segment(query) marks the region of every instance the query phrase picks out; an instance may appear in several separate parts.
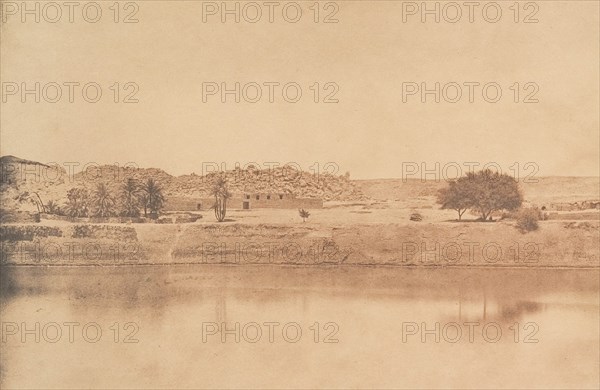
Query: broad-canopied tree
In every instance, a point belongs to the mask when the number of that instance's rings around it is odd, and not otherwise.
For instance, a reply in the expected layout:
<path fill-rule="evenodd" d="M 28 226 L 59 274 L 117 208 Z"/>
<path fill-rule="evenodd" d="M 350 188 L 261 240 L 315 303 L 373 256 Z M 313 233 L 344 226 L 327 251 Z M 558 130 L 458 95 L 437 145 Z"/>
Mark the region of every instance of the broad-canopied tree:
<path fill-rule="evenodd" d="M 471 190 L 469 182 L 465 180 L 467 178 L 463 177 L 455 181 L 450 182 L 448 187 L 439 190 L 438 194 L 437 201 L 441 206 L 442 209 L 450 209 L 458 211 L 458 219 L 461 220 L 463 215 L 466 210 L 473 206 L 473 201 L 470 192 Z"/>
<path fill-rule="evenodd" d="M 452 209 L 457 210 L 460 220 L 465 210 L 470 209 L 481 215 L 481 220 L 486 221 L 493 212 L 503 210 L 513 211 L 518 209 L 524 200 L 519 189 L 518 183 L 513 177 L 486 169 L 478 172 L 471 172 L 455 181 L 451 182 L 447 188 L 441 190 L 438 195 L 438 201 L 442 206 L 443 209 Z"/>

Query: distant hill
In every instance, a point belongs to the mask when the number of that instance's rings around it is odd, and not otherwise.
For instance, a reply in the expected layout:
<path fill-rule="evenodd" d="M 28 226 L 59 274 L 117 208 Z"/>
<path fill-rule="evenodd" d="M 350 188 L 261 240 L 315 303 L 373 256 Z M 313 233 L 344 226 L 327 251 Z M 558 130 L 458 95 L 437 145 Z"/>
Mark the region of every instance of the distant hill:
<path fill-rule="evenodd" d="M 10 155 L 5 155 L 7 156 L 1 156 L 0 159 L 0 164 L 22 164 L 41 165 L 47 167 L 48 167 L 48 165 L 37 162 L 31 160 L 27 160 L 23 159 Z"/>
<path fill-rule="evenodd" d="M 526 197 L 533 202 L 539 203 L 556 202 L 563 202 L 587 200 L 596 200 L 600 199 L 600 177 L 565 177 L 553 176 L 551 177 L 540 177 L 537 183 L 523 183 L 521 184 Z"/>
<path fill-rule="evenodd" d="M 355 182 L 366 196 L 372 199 L 382 201 L 388 200 L 392 201 L 397 200 L 403 200 L 407 198 L 411 198 L 429 196 L 435 196 L 438 190 L 446 186 L 446 182 L 424 181 L 417 179 L 407 179 L 405 182 L 401 179 L 375 179 L 371 180 L 355 180 Z"/>
<path fill-rule="evenodd" d="M 550 177 L 540 177 L 532 178 L 538 182 L 527 182 L 520 180 L 519 184 L 527 201 L 538 204 L 554 202 L 570 202 L 586 200 L 600 200 L 600 177 L 564 177 L 552 176 Z M 438 190 L 448 185 L 445 181 L 423 181 L 419 179 L 408 179 L 404 182 L 400 179 L 375 179 L 371 180 L 355 180 L 364 195 L 375 200 L 402 200 L 410 198 L 429 196 L 436 196 Z"/>

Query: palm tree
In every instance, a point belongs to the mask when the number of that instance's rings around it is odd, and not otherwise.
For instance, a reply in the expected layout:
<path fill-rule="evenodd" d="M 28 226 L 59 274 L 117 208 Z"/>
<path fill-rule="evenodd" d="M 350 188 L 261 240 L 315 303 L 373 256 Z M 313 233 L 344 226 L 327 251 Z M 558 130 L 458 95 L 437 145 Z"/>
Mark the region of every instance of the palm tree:
<path fill-rule="evenodd" d="M 65 209 L 67 215 L 71 217 L 84 217 L 88 215 L 88 195 L 87 191 L 83 188 L 71 188 L 67 193 L 68 200 Z"/>
<path fill-rule="evenodd" d="M 148 205 L 148 196 L 144 189 L 144 192 L 141 193 L 139 199 L 144 211 L 144 217 L 147 217 Z"/>
<path fill-rule="evenodd" d="M 310 215 L 310 212 L 304 209 L 298 209 L 300 217 L 303 219 L 303 223 Z"/>
<path fill-rule="evenodd" d="M 231 198 L 231 194 L 228 190 L 226 180 L 222 177 L 218 177 L 212 187 L 211 192 L 215 199 L 215 203 L 213 207 L 215 211 L 215 216 L 218 222 L 223 222 L 226 215 L 226 211 L 227 199 Z"/>
<path fill-rule="evenodd" d="M 147 210 L 149 210 L 152 217 L 156 218 L 163 207 L 165 199 L 162 193 L 162 188 L 151 178 L 149 178 L 146 183 L 144 187 L 145 197 L 145 204 L 144 209 L 145 217 L 147 214 Z"/>
<path fill-rule="evenodd" d="M 60 210 L 57 203 L 54 200 L 50 200 L 45 206 L 46 212 L 49 214 L 59 214 Z"/>
<path fill-rule="evenodd" d="M 121 195 L 122 211 L 122 215 L 129 217 L 135 217 L 139 216 L 140 212 L 140 188 L 136 180 L 132 178 L 128 178 L 125 184 L 123 185 Z"/>
<path fill-rule="evenodd" d="M 108 217 L 114 214 L 114 208 L 115 202 L 108 189 L 104 183 L 99 183 L 94 191 L 92 201 L 95 208 L 94 216 L 103 217 Z"/>

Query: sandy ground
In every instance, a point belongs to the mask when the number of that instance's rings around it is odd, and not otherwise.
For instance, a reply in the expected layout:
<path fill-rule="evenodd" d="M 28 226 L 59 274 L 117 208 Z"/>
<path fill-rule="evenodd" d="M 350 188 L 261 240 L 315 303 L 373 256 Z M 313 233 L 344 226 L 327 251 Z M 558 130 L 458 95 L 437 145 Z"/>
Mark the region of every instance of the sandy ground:
<path fill-rule="evenodd" d="M 222 263 L 231 264 L 275 264 L 383 266 L 480 266 L 507 267 L 598 267 L 600 248 L 600 219 L 555 220 L 541 221 L 538 231 L 523 234 L 516 229 L 514 220 L 507 219 L 491 223 L 474 222 L 475 215 L 464 215 L 465 221 L 456 222 L 456 212 L 434 208 L 433 197 L 423 197 L 409 202 L 329 203 L 322 209 L 312 210 L 307 222 L 303 222 L 296 210 L 259 209 L 251 210 L 229 210 L 225 222 L 217 223 L 211 210 L 202 213 L 203 217 L 194 223 L 176 224 L 97 224 L 44 220 L 39 224 L 11 225 L 18 229 L 57 227 L 59 234 L 46 235 L 35 230 L 33 239 L 25 238 L 18 242 L 4 242 L 2 262 L 7 264 L 85 265 Z M 410 216 L 414 211 L 424 216 L 421 222 L 410 221 Z M 90 227 L 81 235 L 81 227 Z M 600 213 L 586 213 L 594 217 Z"/>

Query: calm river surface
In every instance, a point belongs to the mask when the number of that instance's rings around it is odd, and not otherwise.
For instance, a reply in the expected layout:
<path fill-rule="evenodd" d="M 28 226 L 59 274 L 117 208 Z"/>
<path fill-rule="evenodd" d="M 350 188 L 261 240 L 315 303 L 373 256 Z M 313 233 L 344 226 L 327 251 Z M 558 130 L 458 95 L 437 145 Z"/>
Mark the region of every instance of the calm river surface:
<path fill-rule="evenodd" d="M 180 266 L 62 267 L 29 267 L 3 266 L 0 271 L 2 338 L 0 362 L 1 388 L 316 388 L 441 388 L 599 388 L 599 270 L 471 269 L 243 266 L 184 265 Z"/>

